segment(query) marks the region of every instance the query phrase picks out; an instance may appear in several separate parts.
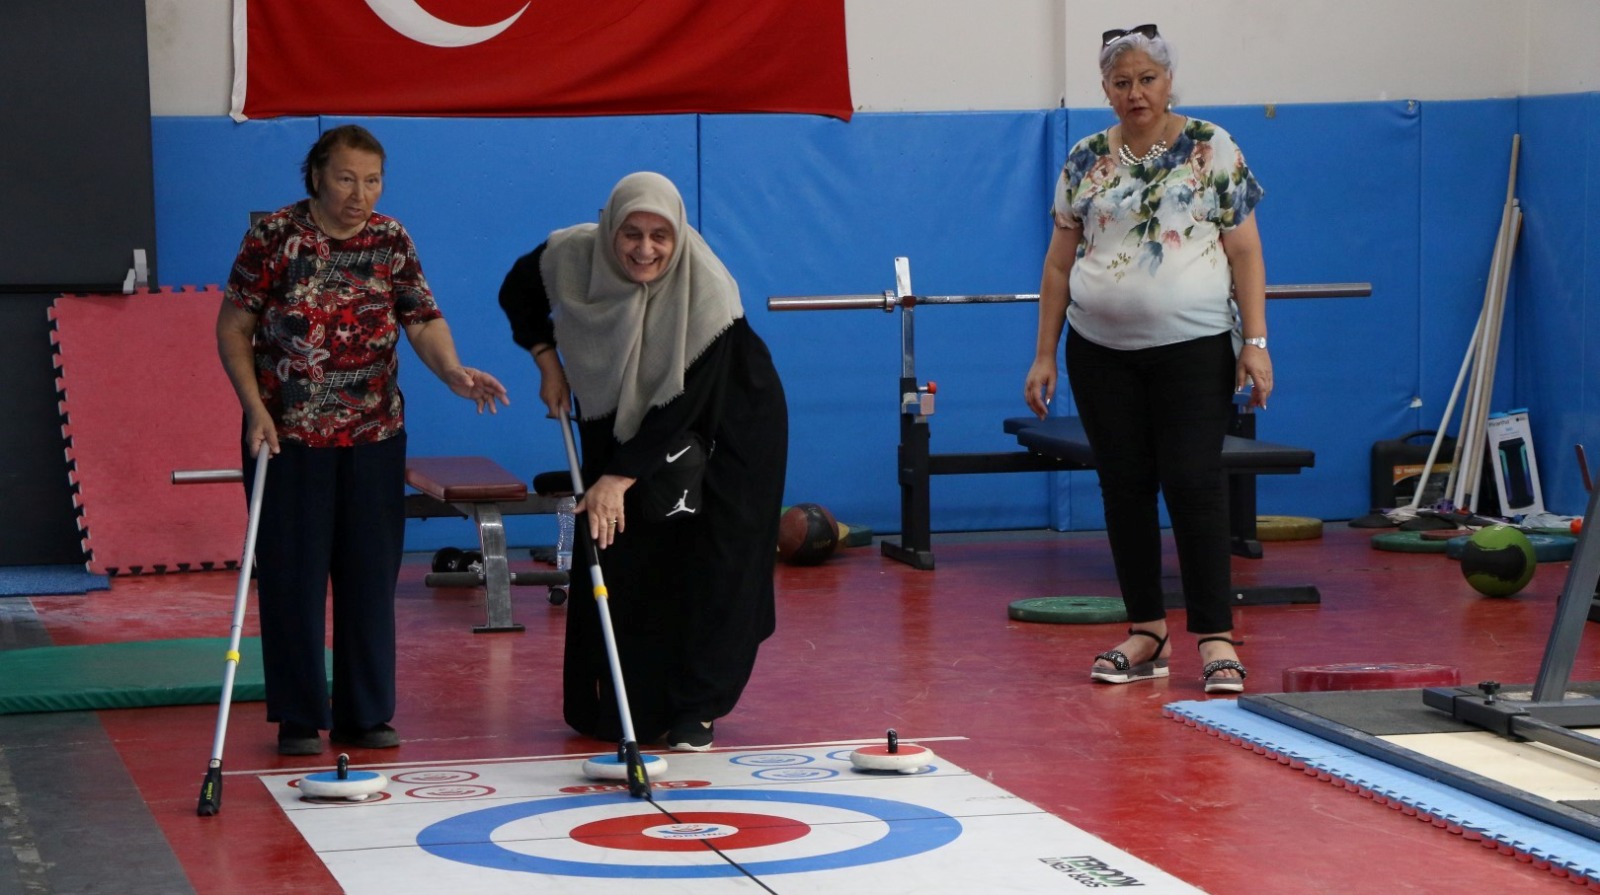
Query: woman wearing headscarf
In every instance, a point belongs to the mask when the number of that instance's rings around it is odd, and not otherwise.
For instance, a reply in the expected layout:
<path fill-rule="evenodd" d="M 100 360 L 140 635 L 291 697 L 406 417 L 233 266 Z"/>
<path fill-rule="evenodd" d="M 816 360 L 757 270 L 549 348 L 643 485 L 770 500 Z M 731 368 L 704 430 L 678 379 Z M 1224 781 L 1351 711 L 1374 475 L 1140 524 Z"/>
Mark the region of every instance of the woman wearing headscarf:
<path fill-rule="evenodd" d="M 759 645 L 774 631 L 773 571 L 787 455 L 787 410 L 783 389 L 768 350 L 745 319 L 736 282 L 688 220 L 679 190 L 660 174 L 641 172 L 622 178 L 596 223 L 558 230 L 510 269 L 499 295 L 516 343 L 530 352 L 541 374 L 541 400 L 562 421 L 575 408 L 583 447 L 582 470 L 588 489 L 578 510 L 601 555 L 635 732 L 644 743 L 664 738 L 672 749 L 698 751 L 711 748 L 714 721 L 732 711 L 751 675 Z M 567 622 L 564 668 L 564 717 L 576 731 L 599 739 L 617 740 L 621 728 L 590 582 L 575 574 Z M 644 495 L 653 476 L 662 475 L 692 432 L 708 450 L 700 505 L 663 519 L 647 517 Z"/>
<path fill-rule="evenodd" d="M 1196 635 L 1207 693 L 1241 693 L 1245 675 L 1232 634 L 1227 494 L 1221 452 L 1234 394 L 1253 384 L 1249 403 L 1264 408 L 1273 386 L 1266 325 L 1264 261 L 1254 210 L 1263 193 L 1237 145 L 1222 127 L 1172 111 L 1173 52 L 1154 24 L 1105 32 L 1099 57 L 1103 90 L 1119 122 L 1073 146 L 1059 179 L 1052 214 L 1055 223 L 1042 274 L 1036 354 L 1025 382 L 1025 402 L 1043 419 L 1057 386 L 1056 354 L 1064 326 L 1068 328 L 1065 352 L 1071 391 L 1096 459 L 1112 556 L 1131 625 L 1126 640 L 1094 658 L 1090 679 L 1113 685 L 1167 676 L 1171 651 L 1162 587 L 1158 492 L 1166 501 L 1177 551 L 1189 632 Z"/>

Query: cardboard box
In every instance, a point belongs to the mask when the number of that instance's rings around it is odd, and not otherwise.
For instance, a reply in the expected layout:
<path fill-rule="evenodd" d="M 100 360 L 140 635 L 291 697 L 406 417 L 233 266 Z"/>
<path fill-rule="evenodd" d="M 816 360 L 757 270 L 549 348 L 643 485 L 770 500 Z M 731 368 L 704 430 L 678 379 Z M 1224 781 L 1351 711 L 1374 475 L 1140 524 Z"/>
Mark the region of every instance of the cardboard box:
<path fill-rule="evenodd" d="M 1528 415 L 1524 408 L 1490 415 L 1485 426 L 1490 458 L 1492 462 L 1501 514 L 1508 517 L 1541 514 L 1545 512 Z"/>

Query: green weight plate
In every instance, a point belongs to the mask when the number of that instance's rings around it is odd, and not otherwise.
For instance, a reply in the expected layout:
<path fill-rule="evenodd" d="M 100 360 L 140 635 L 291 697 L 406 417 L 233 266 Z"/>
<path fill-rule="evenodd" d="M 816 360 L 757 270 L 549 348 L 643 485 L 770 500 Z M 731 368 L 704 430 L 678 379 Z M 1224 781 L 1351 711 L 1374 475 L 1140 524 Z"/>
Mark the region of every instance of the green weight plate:
<path fill-rule="evenodd" d="M 1399 531 L 1374 535 L 1371 540 L 1371 546 L 1375 549 L 1391 552 L 1414 553 L 1444 553 L 1448 542 L 1437 540 L 1424 539 L 1420 531 Z"/>
<path fill-rule="evenodd" d="M 1126 610 L 1121 598 L 1098 596 L 1058 596 L 1020 599 L 1009 604 L 1008 615 L 1011 619 L 1020 621 L 1065 624 L 1084 624 L 1119 623 L 1128 621 Z"/>
<path fill-rule="evenodd" d="M 1576 537 L 1539 534 L 1527 534 L 1528 539 L 1533 548 L 1536 561 L 1540 563 L 1567 561 L 1571 559 L 1575 549 Z M 1464 551 L 1466 544 L 1470 539 L 1470 534 L 1446 540 L 1446 555 L 1453 559 L 1459 559 Z"/>

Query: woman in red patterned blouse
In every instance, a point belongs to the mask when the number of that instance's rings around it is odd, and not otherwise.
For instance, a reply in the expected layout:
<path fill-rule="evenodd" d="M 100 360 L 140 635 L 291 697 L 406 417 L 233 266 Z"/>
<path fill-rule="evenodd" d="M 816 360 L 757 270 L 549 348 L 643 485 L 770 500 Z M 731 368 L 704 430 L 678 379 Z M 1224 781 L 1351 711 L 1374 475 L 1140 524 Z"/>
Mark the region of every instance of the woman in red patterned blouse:
<path fill-rule="evenodd" d="M 405 443 L 404 408 L 395 349 L 402 331 L 423 363 L 456 394 L 475 403 L 479 412 L 508 402 L 505 388 L 489 373 L 463 366 L 403 225 L 373 210 L 383 188 L 384 149 L 366 129 L 349 124 L 329 131 L 313 145 L 302 168 L 309 197 L 265 217 L 247 232 L 231 272 L 216 328 L 219 354 L 243 408 L 242 447 L 249 482 L 255 459 L 264 449 L 274 458 L 265 488 L 257 539 L 257 573 L 268 720 L 279 722 L 278 751 L 282 754 L 318 754 L 322 747 L 319 730 L 329 729 L 332 743 L 380 749 L 400 744 L 391 722 L 395 709 L 394 592 L 403 549 Z M 332 580 L 334 688 L 329 694 L 324 657 L 326 598 Z"/>

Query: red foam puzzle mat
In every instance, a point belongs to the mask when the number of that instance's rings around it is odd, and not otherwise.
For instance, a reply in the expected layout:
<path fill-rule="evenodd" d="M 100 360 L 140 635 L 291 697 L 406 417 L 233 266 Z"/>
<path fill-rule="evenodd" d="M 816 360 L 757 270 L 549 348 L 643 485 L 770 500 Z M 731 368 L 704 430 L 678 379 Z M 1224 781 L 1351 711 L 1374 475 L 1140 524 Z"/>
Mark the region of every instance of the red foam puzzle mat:
<path fill-rule="evenodd" d="M 49 310 L 66 451 L 88 570 L 98 574 L 140 574 L 237 567 L 247 519 L 247 500 L 239 484 L 173 485 L 173 470 L 239 468 L 239 413 L 237 400 L 216 355 L 214 329 L 222 294 L 216 287 L 190 287 L 119 295 L 62 295 Z"/>

